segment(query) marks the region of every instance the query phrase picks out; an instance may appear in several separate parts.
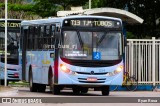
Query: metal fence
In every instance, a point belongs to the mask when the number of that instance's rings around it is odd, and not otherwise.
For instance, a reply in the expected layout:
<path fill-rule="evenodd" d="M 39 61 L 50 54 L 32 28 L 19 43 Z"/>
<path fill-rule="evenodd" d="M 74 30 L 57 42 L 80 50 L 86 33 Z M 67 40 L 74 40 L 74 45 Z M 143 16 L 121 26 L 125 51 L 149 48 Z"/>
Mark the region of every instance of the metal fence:
<path fill-rule="evenodd" d="M 125 49 L 126 53 L 126 63 L 125 61 L 126 67 L 126 71 L 128 71 L 130 75 L 130 76 L 135 75 L 138 80 L 138 83 L 141 84 L 151 84 L 156 85 L 160 84 L 160 39 L 155 39 L 155 37 L 151 38 L 153 39 L 127 39 L 127 45 Z"/>

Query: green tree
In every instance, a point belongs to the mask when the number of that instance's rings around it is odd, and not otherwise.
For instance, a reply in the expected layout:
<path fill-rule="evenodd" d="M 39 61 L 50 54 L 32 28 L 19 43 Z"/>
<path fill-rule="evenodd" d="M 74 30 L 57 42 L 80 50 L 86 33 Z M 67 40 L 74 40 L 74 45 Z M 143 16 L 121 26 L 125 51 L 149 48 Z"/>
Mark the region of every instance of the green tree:
<path fill-rule="evenodd" d="M 34 8 L 34 12 L 39 15 L 43 17 L 56 16 L 57 11 L 64 10 L 70 10 L 70 7 L 73 6 L 82 6 L 89 0 L 34 0 L 35 3 Z"/>
<path fill-rule="evenodd" d="M 63 11 L 64 10 L 70 9 L 71 6 L 81 6 L 86 5 L 84 4 L 90 0 L 51 0 L 53 4 L 55 4 L 59 5 L 63 7 Z"/>
<path fill-rule="evenodd" d="M 41 16 L 42 17 L 55 16 L 56 15 L 56 11 L 60 10 L 60 6 L 56 5 L 52 3 L 52 0 L 35 0 L 35 4 L 33 9 L 35 9 L 33 11 L 37 14 Z"/>
<path fill-rule="evenodd" d="M 132 13 L 137 15 L 143 19 L 144 19 L 144 23 L 141 25 L 127 26 L 129 30 L 133 32 L 135 36 L 135 38 L 145 38 L 145 36 L 152 36 L 159 37 L 160 31 L 159 27 L 157 27 L 155 20 L 160 17 L 160 11 L 159 13 L 160 7 L 160 0 L 92 0 L 92 8 L 109 7 L 123 9 L 125 9 L 126 5 L 128 7 L 128 11 Z"/>
<path fill-rule="evenodd" d="M 8 18 L 19 19 L 32 19 L 40 17 L 36 15 L 35 14 L 33 10 L 33 6 L 34 6 L 33 4 L 29 4 L 25 3 L 25 0 L 9 0 L 8 3 Z M 4 9 L 5 7 L 4 0 L 3 1 L 1 0 L 0 3 L 0 17 L 3 18 L 4 18 L 5 14 Z"/>

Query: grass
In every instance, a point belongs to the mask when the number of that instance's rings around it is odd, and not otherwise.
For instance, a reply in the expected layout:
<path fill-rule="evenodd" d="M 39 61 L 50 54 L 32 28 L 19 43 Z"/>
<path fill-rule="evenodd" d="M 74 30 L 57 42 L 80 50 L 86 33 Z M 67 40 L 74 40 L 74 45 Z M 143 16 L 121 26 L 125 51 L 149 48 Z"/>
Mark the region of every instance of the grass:
<path fill-rule="evenodd" d="M 18 81 L 14 82 L 16 81 L 10 81 L 9 84 L 9 86 L 14 87 L 28 87 L 29 85 L 29 83 L 21 81 L 16 82 Z"/>

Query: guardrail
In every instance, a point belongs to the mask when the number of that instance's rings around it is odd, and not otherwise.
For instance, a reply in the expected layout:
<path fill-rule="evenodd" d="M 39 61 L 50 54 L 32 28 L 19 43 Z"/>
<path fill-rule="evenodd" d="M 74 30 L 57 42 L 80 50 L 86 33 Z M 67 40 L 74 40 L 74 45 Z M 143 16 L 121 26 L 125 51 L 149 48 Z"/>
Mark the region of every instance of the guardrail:
<path fill-rule="evenodd" d="M 127 45 L 125 49 L 126 54 L 125 56 L 126 60 L 125 62 L 126 66 L 126 70 L 131 76 L 134 75 L 135 75 L 138 80 L 138 83 L 141 84 L 153 84 L 153 86 L 158 85 L 160 84 L 160 39 L 155 39 L 155 37 L 152 37 L 152 39 L 127 39 Z"/>

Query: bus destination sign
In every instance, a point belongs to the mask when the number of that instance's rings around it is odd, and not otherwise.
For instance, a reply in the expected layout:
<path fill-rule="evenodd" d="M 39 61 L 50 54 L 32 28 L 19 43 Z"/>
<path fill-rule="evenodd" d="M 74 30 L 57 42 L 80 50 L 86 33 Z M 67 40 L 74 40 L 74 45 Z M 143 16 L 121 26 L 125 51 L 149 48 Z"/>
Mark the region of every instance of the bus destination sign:
<path fill-rule="evenodd" d="M 7 27 L 20 27 L 20 24 L 22 23 L 9 22 L 7 22 Z M 5 27 L 5 22 L 0 22 L 0 27 Z"/>
<path fill-rule="evenodd" d="M 116 27 L 114 28 L 119 28 L 120 26 L 120 22 L 116 21 L 107 20 L 101 19 L 71 19 L 69 20 L 65 20 L 64 22 L 64 26 L 77 27 L 100 27 L 113 28 Z"/>

